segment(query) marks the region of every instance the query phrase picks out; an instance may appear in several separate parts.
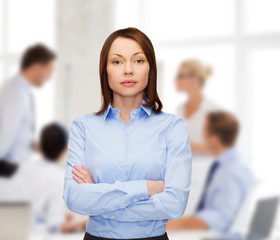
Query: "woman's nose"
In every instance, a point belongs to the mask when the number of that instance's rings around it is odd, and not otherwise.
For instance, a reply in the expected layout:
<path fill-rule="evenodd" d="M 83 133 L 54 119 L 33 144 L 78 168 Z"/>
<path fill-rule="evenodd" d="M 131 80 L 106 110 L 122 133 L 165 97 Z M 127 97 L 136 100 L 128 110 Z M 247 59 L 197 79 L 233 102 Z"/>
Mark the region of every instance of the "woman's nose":
<path fill-rule="evenodd" d="M 130 63 L 126 63 L 124 66 L 124 74 L 127 75 L 133 74 L 133 69 Z"/>

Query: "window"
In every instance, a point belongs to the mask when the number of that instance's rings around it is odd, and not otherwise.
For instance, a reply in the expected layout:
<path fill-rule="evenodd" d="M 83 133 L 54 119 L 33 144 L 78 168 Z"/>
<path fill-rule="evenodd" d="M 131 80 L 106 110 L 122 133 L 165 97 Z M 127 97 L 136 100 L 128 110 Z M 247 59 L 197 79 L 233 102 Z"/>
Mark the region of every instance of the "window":
<path fill-rule="evenodd" d="M 246 33 L 257 33 L 262 34 L 267 33 L 278 32 L 279 34 L 280 24 L 280 17 L 279 13 L 280 5 L 280 1 L 278 0 L 247 0 L 245 1 L 244 2 L 244 8 L 245 24 L 244 22 L 245 29 L 244 29 Z"/>
<path fill-rule="evenodd" d="M 213 74 L 206 86 L 205 93 L 219 104 L 235 112 L 241 121 L 242 129 L 238 144 L 243 154 L 244 158 L 250 162 L 260 178 L 266 178 L 280 167 L 280 162 L 276 160 L 278 155 L 277 148 L 277 138 L 280 134 L 280 130 L 278 126 L 280 119 L 276 106 L 280 101 L 278 92 L 280 81 L 278 67 L 280 60 L 280 0 L 215 0 L 211 1 L 203 0 L 165 1 L 159 0 L 147 1 L 149 0 L 136 1 L 138 11 L 126 15 L 128 9 L 136 5 L 130 1 L 116 0 L 115 15 L 116 19 L 114 27 L 116 29 L 130 26 L 134 26 L 145 32 L 151 39 L 155 47 L 159 68 L 160 75 L 158 81 L 158 88 L 164 104 L 164 110 L 174 112 L 178 103 L 183 97 L 175 91 L 174 78 L 178 65 L 181 60 L 191 57 L 195 57 L 212 66 L 214 70 Z"/>
<path fill-rule="evenodd" d="M 280 45 L 278 48 L 264 49 L 253 49 L 249 54 L 249 68 L 250 78 L 252 88 L 251 97 L 252 106 L 251 111 L 251 123 L 250 125 L 252 149 L 252 159 L 254 159 L 254 167 L 259 176 L 265 179 L 279 177 L 279 167 L 275 167 L 280 165 L 278 154 L 280 126 L 280 113 L 279 109 L 280 97 L 279 91 L 280 87 L 280 74 L 279 70 L 280 56 Z"/>

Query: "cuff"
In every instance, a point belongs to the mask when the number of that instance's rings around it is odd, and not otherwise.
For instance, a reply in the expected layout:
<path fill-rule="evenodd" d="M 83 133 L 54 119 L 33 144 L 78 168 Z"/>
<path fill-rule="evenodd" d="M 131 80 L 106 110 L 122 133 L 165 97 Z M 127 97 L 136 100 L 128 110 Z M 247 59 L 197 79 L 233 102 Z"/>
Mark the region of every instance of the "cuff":
<path fill-rule="evenodd" d="M 219 217 L 215 211 L 207 210 L 202 210 L 198 212 L 193 215 L 198 218 L 199 218 L 205 222 L 209 227 L 210 229 L 219 230 L 223 230 L 222 224 L 223 226 L 226 221 L 226 219 L 221 219 L 221 217 Z"/>
<path fill-rule="evenodd" d="M 130 181 L 126 182 L 126 190 L 129 195 L 130 197 L 131 195 L 130 202 L 130 203 L 134 203 L 138 201 L 144 200 L 149 198 L 148 191 L 147 181 L 145 180 L 137 180 L 133 181 Z"/>

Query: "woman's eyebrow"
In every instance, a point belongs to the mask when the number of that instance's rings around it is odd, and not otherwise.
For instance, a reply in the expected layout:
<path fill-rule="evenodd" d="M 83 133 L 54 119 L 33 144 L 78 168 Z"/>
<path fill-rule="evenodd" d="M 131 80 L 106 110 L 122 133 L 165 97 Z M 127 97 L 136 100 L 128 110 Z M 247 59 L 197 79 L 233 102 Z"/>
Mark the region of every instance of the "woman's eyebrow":
<path fill-rule="evenodd" d="M 112 54 L 111 53 L 111 57 L 113 55 L 116 55 L 120 57 L 124 57 L 122 55 L 117 53 L 114 53 Z M 132 55 L 133 56 L 134 56 L 138 54 L 145 54 L 142 52 L 137 52 Z"/>
<path fill-rule="evenodd" d="M 145 54 L 142 52 L 137 52 L 132 55 L 134 56 L 138 54 Z"/>
<path fill-rule="evenodd" d="M 114 54 L 111 54 L 111 56 L 114 55 L 116 55 L 120 57 L 124 57 L 122 55 L 117 53 L 112 53 Z"/>

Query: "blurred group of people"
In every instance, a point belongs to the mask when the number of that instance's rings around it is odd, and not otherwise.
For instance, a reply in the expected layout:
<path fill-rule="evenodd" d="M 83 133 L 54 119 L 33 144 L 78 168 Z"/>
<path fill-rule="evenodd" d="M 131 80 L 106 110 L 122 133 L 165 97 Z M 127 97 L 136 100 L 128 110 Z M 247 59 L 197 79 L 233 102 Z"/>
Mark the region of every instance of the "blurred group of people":
<path fill-rule="evenodd" d="M 179 105 L 176 110 L 176 114 L 181 117 L 187 122 L 189 135 L 191 142 L 193 168 L 192 169 L 192 186 L 186 212 L 183 217 L 175 221 L 169 221 L 167 225 L 167 230 L 184 229 L 208 229 L 223 232 L 229 231 L 230 228 L 234 221 L 238 211 L 243 202 L 256 182 L 255 176 L 246 162 L 242 158 L 236 146 L 236 143 L 240 128 L 237 118 L 229 111 L 224 109 L 220 106 L 204 95 L 203 90 L 206 83 L 212 72 L 212 68 L 195 59 L 188 59 L 180 64 L 176 77 L 176 91 L 187 94 L 187 101 Z"/>
<path fill-rule="evenodd" d="M 0 202 L 27 202 L 32 205 L 31 223 L 32 229 L 36 232 L 43 223 L 47 231 L 52 233 L 61 232 L 68 232 L 83 229 L 85 220 L 76 221 L 74 213 L 69 212 L 62 197 L 65 171 L 63 167 L 65 156 L 67 152 L 68 136 L 68 130 L 62 125 L 56 122 L 50 123 L 43 127 L 40 132 L 39 141 L 35 141 L 35 109 L 34 99 L 32 91 L 32 87 L 41 87 L 50 79 L 54 69 L 54 62 L 56 58 L 56 54 L 47 47 L 41 44 L 37 44 L 28 48 L 21 57 L 20 70 L 8 81 L 4 82 L 0 89 Z M 34 153 L 41 157 L 32 158 Z"/>
<path fill-rule="evenodd" d="M 33 86 L 40 87 L 50 78 L 53 71 L 56 54 L 44 45 L 38 44 L 32 46 L 26 50 L 22 57 L 20 70 L 10 81 L 6 81 L 0 88 L 0 201 L 30 201 L 32 205 L 34 226 L 43 219 L 46 223 L 48 230 L 52 232 L 67 232 L 84 229 L 88 219 L 73 221 L 73 213 L 68 212 L 62 196 L 65 170 L 59 165 L 67 153 L 68 133 L 67 129 L 59 123 L 50 123 L 41 130 L 39 142 L 34 142 L 35 117 L 34 101 L 31 89 Z M 219 231 L 227 231 L 233 221 L 242 202 L 254 184 L 254 175 L 237 150 L 236 143 L 240 127 L 237 118 L 231 113 L 223 109 L 203 94 L 203 89 L 212 71 L 211 68 L 194 59 L 190 59 L 180 64 L 176 78 L 176 88 L 178 92 L 185 92 L 188 96 L 187 102 L 178 106 L 176 114 L 186 120 L 191 143 L 193 162 L 192 185 L 189 203 L 184 216 L 175 221 L 168 221 L 167 230 L 182 229 L 213 229 Z M 36 160 L 29 160 L 33 150 L 41 154 L 41 158 Z"/>

